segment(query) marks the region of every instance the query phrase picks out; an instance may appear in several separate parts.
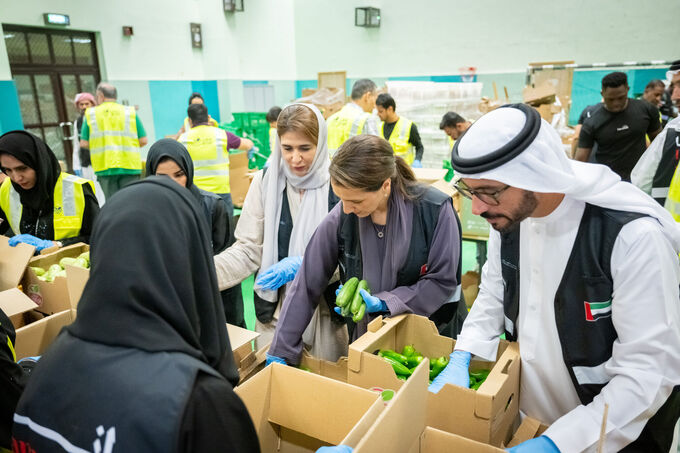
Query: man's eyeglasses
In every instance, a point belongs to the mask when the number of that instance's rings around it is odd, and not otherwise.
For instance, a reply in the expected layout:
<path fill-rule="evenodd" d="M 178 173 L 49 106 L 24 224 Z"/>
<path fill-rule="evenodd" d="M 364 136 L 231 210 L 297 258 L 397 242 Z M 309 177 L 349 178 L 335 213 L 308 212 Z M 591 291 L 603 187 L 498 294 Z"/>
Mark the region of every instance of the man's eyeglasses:
<path fill-rule="evenodd" d="M 494 192 L 481 192 L 471 189 L 461 180 L 459 180 L 453 185 L 456 190 L 463 196 L 470 199 L 474 196 L 487 205 L 496 206 L 500 205 L 499 199 L 503 192 L 508 189 L 511 185 L 506 185 L 506 186 Z"/>

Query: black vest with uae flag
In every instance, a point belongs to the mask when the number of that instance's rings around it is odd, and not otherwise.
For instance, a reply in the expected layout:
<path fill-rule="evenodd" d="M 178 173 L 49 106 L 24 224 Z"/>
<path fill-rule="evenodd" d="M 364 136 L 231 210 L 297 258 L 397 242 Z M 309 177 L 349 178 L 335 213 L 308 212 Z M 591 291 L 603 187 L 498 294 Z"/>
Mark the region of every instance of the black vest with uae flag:
<path fill-rule="evenodd" d="M 555 319 L 564 361 L 581 403 L 587 406 L 612 378 L 605 370 L 605 364 L 612 356 L 613 345 L 618 336 L 612 320 L 612 305 L 613 283 L 610 264 L 614 245 L 622 226 L 645 215 L 644 214 L 606 209 L 594 205 L 586 204 L 575 241 L 561 281 L 555 296 Z M 501 235 L 501 265 L 504 289 L 505 335 L 509 341 L 518 341 L 519 290 L 520 235 L 518 229 Z M 669 452 L 672 441 L 674 428 L 680 414 L 680 389 L 676 386 L 667 401 L 648 422 L 637 440 L 625 447 L 622 452 Z"/>

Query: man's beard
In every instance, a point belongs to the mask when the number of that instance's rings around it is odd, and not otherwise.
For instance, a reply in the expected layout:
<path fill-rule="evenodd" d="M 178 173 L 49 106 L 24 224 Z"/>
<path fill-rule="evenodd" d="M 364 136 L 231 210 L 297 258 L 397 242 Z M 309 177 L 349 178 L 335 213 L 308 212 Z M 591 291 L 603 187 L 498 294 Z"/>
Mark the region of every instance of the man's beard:
<path fill-rule="evenodd" d="M 509 216 L 505 215 L 491 215 L 487 212 L 480 214 L 484 219 L 504 218 L 509 221 L 504 227 L 497 227 L 492 225 L 498 232 L 502 234 L 510 232 L 517 228 L 521 222 L 530 216 L 534 211 L 538 205 L 538 201 L 534 193 L 529 191 L 523 191 L 522 197 L 518 206 Z"/>

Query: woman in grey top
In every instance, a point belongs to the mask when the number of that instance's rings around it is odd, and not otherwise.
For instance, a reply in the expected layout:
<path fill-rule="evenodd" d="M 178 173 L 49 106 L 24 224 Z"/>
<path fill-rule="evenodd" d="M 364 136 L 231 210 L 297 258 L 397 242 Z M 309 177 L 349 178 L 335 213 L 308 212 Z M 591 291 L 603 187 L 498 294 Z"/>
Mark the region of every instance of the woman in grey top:
<path fill-rule="evenodd" d="M 293 279 L 300 265 L 305 248 L 316 228 L 337 200 L 330 188 L 328 167 L 330 162 L 328 151 L 326 122 L 317 108 L 306 104 L 292 104 L 283 109 L 278 118 L 276 145 L 266 169 L 256 174 L 249 189 L 235 232 L 236 243 L 214 257 L 220 291 L 233 286 L 258 271 L 255 291 L 256 329 L 261 335 L 257 341 L 259 349 L 271 341 L 287 286 Z M 307 321 L 304 343 L 313 355 L 332 361 L 346 354 L 348 341 L 347 329 L 342 319 L 329 309 L 326 303 L 318 304 L 324 298 L 323 293 L 327 292 L 332 306 L 334 288 L 327 289 L 333 273 L 330 274 L 317 296 L 318 310 Z"/>
<path fill-rule="evenodd" d="M 354 339 L 365 332 L 368 320 L 378 315 L 392 316 L 405 313 L 413 313 L 429 317 L 441 328 L 453 318 L 457 305 L 459 294 L 460 267 L 459 263 L 461 238 L 459 224 L 450 197 L 431 187 L 418 184 L 412 171 L 405 161 L 394 154 L 388 142 L 379 137 L 362 135 L 351 138 L 342 145 L 332 161 L 329 169 L 333 191 L 341 200 L 321 223 L 307 246 L 301 266 L 284 302 L 267 360 L 298 365 L 302 349 L 302 335 L 318 304 L 319 296 L 338 265 L 342 281 L 355 277 L 366 279 L 372 294 L 363 293 L 367 315 L 355 327 L 351 319 L 346 320 Z"/>

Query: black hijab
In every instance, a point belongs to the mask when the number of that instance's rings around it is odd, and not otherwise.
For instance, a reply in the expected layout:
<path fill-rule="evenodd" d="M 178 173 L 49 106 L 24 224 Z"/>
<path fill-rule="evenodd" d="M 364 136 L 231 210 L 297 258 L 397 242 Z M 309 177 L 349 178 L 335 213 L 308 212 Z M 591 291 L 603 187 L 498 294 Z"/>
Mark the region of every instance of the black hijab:
<path fill-rule="evenodd" d="M 21 130 L 14 130 L 0 136 L 0 154 L 8 154 L 14 157 L 35 171 L 37 176 L 36 184 L 32 189 L 24 190 L 19 185 L 12 182 L 13 187 L 19 194 L 22 205 L 37 210 L 52 202 L 54 187 L 61 172 L 61 168 L 55 154 L 44 141 L 29 132 Z"/>
<path fill-rule="evenodd" d="M 146 163 L 146 175 L 155 175 L 159 164 L 166 157 L 172 159 L 180 167 L 187 177 L 186 187 L 190 190 L 199 201 L 203 200 L 199 188 L 193 184 L 194 167 L 192 158 L 185 146 L 181 143 L 173 139 L 165 138 L 154 143 L 149 150 Z"/>
<path fill-rule="evenodd" d="M 131 184 L 112 197 L 104 206 L 95 224 L 91 239 L 91 275 L 79 303 L 77 320 L 67 329 L 71 334 L 83 340 L 153 352 L 183 352 L 207 363 L 236 386 L 238 377 L 227 333 L 225 317 L 216 279 L 209 229 L 203 214 L 187 190 L 166 177 L 151 177 Z"/>

